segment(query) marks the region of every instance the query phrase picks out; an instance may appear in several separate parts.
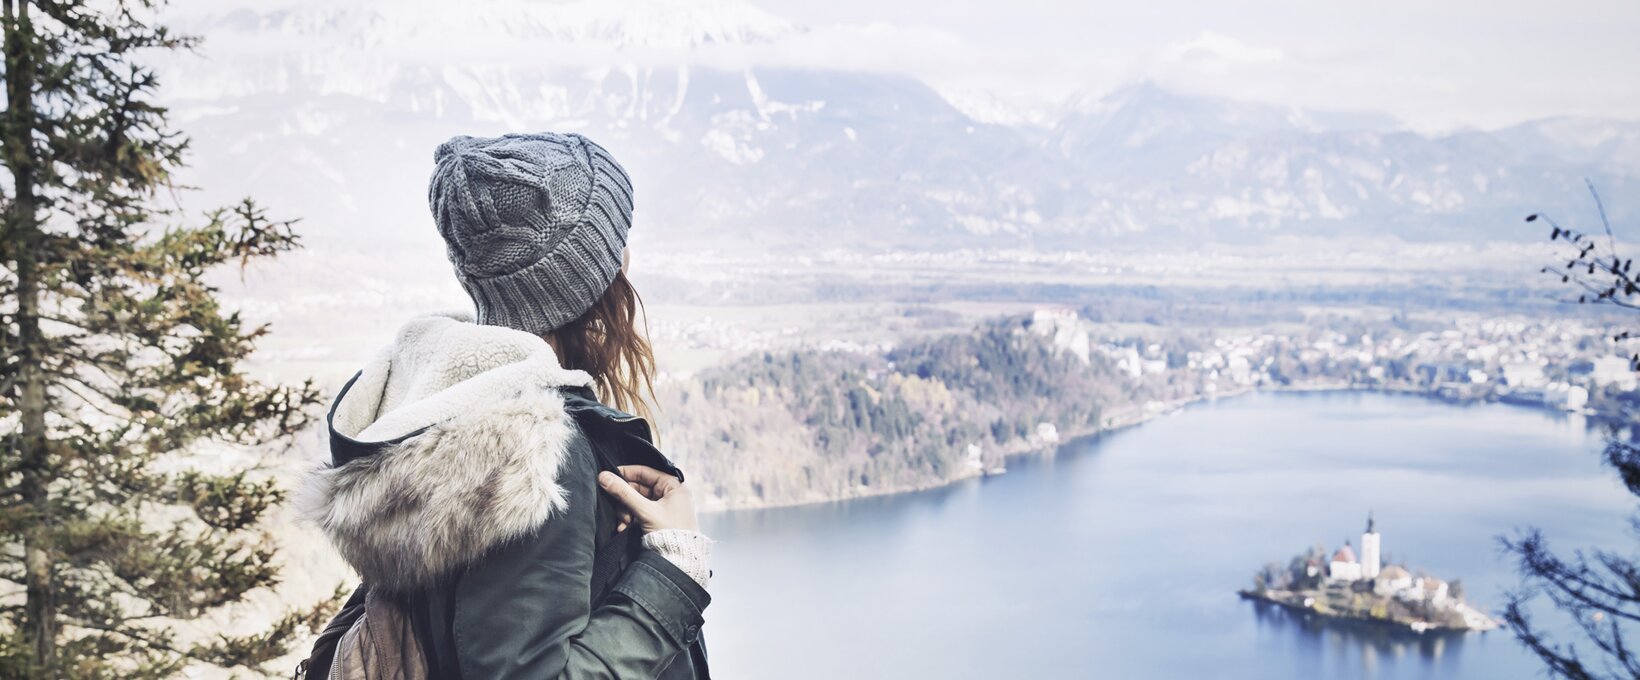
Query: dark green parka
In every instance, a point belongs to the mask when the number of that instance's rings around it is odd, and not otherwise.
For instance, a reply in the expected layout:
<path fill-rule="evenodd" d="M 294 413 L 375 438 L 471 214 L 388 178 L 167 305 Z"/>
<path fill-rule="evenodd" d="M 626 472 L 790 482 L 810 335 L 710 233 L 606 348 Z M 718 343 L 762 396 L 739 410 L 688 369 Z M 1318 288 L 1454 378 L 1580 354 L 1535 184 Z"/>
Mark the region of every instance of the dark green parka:
<path fill-rule="evenodd" d="M 598 471 L 626 464 L 647 465 L 683 476 L 653 445 L 646 422 L 597 402 L 585 373 L 560 369 L 547 344 L 529 335 L 437 316 L 412 320 L 391 347 L 350 381 L 330 409 L 331 462 L 311 475 L 299 499 L 304 515 L 318 524 L 365 582 L 315 649 L 307 677 L 319 679 L 330 664 L 327 654 L 352 614 L 362 608 L 366 590 L 392 601 L 403 613 L 432 678 L 482 679 L 615 678 L 683 680 L 708 677 L 701 627 L 709 596 L 701 586 L 659 554 L 642 549 L 636 529 L 616 533 L 618 506 L 595 484 Z"/>

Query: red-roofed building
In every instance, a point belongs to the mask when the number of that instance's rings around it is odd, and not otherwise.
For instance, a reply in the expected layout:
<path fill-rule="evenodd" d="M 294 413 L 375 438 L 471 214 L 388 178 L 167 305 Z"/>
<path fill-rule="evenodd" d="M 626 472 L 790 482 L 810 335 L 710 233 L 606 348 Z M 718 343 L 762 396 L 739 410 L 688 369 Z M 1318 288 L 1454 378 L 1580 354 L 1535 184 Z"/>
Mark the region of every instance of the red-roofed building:
<path fill-rule="evenodd" d="M 1328 569 L 1328 577 L 1335 580 L 1357 580 L 1362 577 L 1361 566 L 1351 545 L 1346 541 L 1345 545 L 1337 550 L 1332 557 Z"/>

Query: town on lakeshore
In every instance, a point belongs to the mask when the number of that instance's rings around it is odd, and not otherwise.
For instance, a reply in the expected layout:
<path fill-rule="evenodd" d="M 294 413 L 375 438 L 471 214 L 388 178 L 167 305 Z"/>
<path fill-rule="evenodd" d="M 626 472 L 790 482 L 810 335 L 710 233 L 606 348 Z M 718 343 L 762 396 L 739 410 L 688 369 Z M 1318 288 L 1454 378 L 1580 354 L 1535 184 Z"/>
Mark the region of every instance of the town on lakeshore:
<path fill-rule="evenodd" d="M 1423 633 L 1427 631 L 1486 631 L 1499 627 L 1497 620 L 1465 603 L 1460 580 L 1448 582 L 1418 570 L 1416 574 L 1404 565 L 1382 565 L 1381 537 L 1369 512 L 1366 529 L 1361 536 L 1359 554 L 1348 540 L 1328 557 L 1324 547 L 1317 546 L 1293 558 L 1286 567 L 1273 562 L 1255 575 L 1253 588 L 1238 593 L 1244 599 L 1271 603 L 1300 613 L 1330 619 L 1367 622 Z"/>

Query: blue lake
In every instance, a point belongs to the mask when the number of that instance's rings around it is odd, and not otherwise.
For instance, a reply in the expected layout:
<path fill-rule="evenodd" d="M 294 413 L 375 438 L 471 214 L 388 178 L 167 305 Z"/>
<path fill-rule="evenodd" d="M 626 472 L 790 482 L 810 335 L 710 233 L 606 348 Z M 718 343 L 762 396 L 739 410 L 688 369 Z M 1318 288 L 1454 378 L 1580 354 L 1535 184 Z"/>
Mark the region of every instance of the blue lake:
<path fill-rule="evenodd" d="M 795 508 L 706 515 L 706 530 L 718 540 L 706 637 L 715 675 L 731 680 L 754 678 L 1535 678 L 1541 670 L 1504 630 L 1453 637 L 1388 634 L 1306 622 L 1235 597 L 1262 564 L 1287 559 L 1319 541 L 1331 548 L 1358 539 L 1369 509 L 1375 513 L 1387 560 L 1462 581 L 1471 603 L 1494 612 L 1519 580 L 1496 538 L 1528 525 L 1541 527 L 1558 550 L 1600 545 L 1632 552 L 1627 520 L 1636 503 L 1599 459 L 1601 433 L 1581 419 L 1503 405 L 1454 406 L 1411 396 L 1341 393 L 1254 394 L 1195 406 L 1137 427 L 1067 444 L 1054 455 L 1011 460 L 1008 474 L 927 492 Z"/>

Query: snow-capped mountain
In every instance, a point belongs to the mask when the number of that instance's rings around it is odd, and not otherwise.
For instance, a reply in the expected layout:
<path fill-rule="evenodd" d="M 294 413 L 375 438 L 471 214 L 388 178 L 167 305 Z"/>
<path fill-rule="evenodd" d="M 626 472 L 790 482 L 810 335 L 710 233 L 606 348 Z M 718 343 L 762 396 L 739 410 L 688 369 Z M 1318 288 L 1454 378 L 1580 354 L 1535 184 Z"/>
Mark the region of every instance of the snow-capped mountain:
<path fill-rule="evenodd" d="M 905 75 L 736 63 L 750 54 L 777 54 L 813 31 L 740 2 L 645 1 L 568 4 L 498 1 L 482 12 L 448 3 L 429 3 L 410 13 L 397 4 L 339 9 L 316 5 L 191 17 L 179 27 L 206 36 L 205 58 L 181 57 L 161 64 L 178 121 L 195 139 L 193 183 L 208 187 L 210 201 L 254 194 L 279 211 L 300 214 L 312 241 L 429 245 L 436 240 L 426 215 L 424 190 L 432 149 L 450 135 L 546 129 L 584 132 L 611 149 L 636 179 L 641 237 L 683 248 L 941 248 L 992 244 L 1091 248 L 1108 237 L 1242 241 L 1277 234 L 1386 234 L 1419 241 L 1540 238 L 1520 228 L 1519 217 L 1544 208 L 1582 215 L 1586 176 L 1612 197 L 1633 193 L 1640 175 L 1640 123 L 1557 118 L 1500 130 L 1429 136 L 1406 131 L 1385 116 L 1315 112 L 1181 95 L 1147 83 L 1073 100 L 1051 127 L 1004 115 L 984 115 Z M 1640 208 L 1610 200 L 1614 216 L 1625 220 Z"/>
<path fill-rule="evenodd" d="M 1495 132 L 1465 131 L 1434 137 L 1398 129 L 1392 120 L 1373 115 L 1319 114 L 1270 106 L 1182 96 L 1143 83 L 1115 93 L 1065 117 L 1056 130 L 1060 150 L 1098 182 L 1111 216 L 1144 215 L 1131 226 L 1140 230 L 1172 225 L 1197 233 L 1234 238 L 1248 231 L 1368 231 L 1418 240 L 1520 238 L 1519 217 L 1536 210 L 1559 207 L 1563 214 L 1583 214 L 1589 206 L 1582 182 L 1586 177 L 1616 196 L 1633 188 L 1640 161 L 1638 123 L 1571 119 L 1534 122 Z"/>

